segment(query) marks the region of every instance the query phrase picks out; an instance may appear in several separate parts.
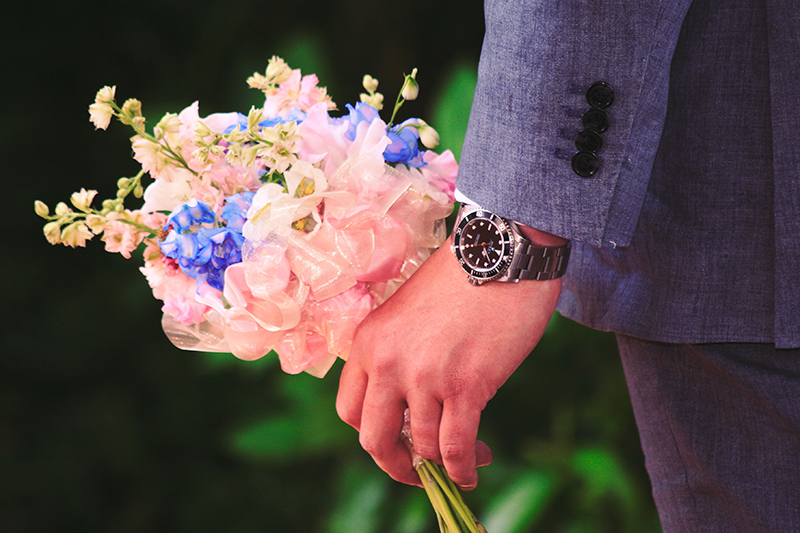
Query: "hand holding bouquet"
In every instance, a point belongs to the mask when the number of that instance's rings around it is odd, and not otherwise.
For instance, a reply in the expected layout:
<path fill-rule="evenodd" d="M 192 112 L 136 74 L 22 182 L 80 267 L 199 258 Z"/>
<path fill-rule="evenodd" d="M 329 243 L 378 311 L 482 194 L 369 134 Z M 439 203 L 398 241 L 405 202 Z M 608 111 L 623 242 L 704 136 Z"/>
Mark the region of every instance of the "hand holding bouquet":
<path fill-rule="evenodd" d="M 274 56 L 263 74 L 254 74 L 247 83 L 265 94 L 264 105 L 247 113 L 218 113 L 201 118 L 197 101 L 178 114 L 166 114 L 149 133 L 139 100 L 129 99 L 118 107 L 115 87 L 101 88 L 90 108 L 90 119 L 97 128 L 107 129 L 113 117 L 134 130 L 131 148 L 142 169 L 135 177 L 119 179 L 116 197 L 102 201 L 100 209 L 92 206 L 97 191 L 82 189 L 52 211 L 38 200 L 35 212 L 47 220 L 44 233 L 50 243 L 79 247 L 98 235 L 107 249 L 128 258 L 139 249 L 144 257 L 143 272 L 156 298 L 163 302 L 162 328 L 173 343 L 181 349 L 231 353 L 242 359 L 253 360 L 274 351 L 288 374 L 305 371 L 322 378 L 338 357 L 346 359 L 355 329 L 365 316 L 393 293 L 446 238 L 444 220 L 451 212 L 457 163 L 449 150 L 439 154 L 429 150 L 438 144 L 438 134 L 420 118 L 393 124 L 402 103 L 417 96 L 416 70 L 406 77 L 388 123 L 379 116 L 384 102 L 376 80 L 366 75 L 360 103 L 346 105 L 347 114 L 331 117 L 336 107 L 314 75 L 302 75 Z M 444 472 L 416 455 L 415 464 L 438 512 L 442 531 L 482 531 Z M 131 195 L 145 201 L 136 209 L 124 205 Z M 145 188 L 145 174 L 152 180 Z"/>

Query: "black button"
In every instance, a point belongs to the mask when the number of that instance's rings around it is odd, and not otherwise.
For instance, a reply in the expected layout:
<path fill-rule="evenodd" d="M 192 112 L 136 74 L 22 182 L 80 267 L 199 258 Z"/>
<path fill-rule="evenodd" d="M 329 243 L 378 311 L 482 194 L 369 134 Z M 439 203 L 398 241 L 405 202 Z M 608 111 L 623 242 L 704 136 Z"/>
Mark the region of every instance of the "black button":
<path fill-rule="evenodd" d="M 587 100 L 590 105 L 599 109 L 604 109 L 610 106 L 614 101 L 615 95 L 613 90 L 609 85 L 604 82 L 595 82 L 587 91 L 586 96 Z"/>
<path fill-rule="evenodd" d="M 584 113 L 582 117 L 582 123 L 585 129 L 597 133 L 603 133 L 608 128 L 609 124 L 608 115 L 603 111 L 597 108 L 592 108 Z"/>
<path fill-rule="evenodd" d="M 583 130 L 576 135 L 575 140 L 575 144 L 578 150 L 583 151 L 596 152 L 601 149 L 603 142 L 601 136 L 594 132 L 587 130 Z"/>
<path fill-rule="evenodd" d="M 572 163 L 572 167 L 576 174 L 581 177 L 586 178 L 593 176 L 600 168 L 600 159 L 592 152 L 584 151 L 580 151 L 573 156 L 571 163 Z"/>

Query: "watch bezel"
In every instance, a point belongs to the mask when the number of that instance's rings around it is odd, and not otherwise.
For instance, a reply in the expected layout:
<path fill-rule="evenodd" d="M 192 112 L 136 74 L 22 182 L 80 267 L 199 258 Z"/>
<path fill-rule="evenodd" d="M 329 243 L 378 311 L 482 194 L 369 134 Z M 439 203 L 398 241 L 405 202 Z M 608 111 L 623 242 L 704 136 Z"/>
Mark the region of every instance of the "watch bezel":
<path fill-rule="evenodd" d="M 515 248 L 513 230 L 507 221 L 494 213 L 482 209 L 478 209 L 464 215 L 459 222 L 453 234 L 453 249 L 456 257 L 464 271 L 472 278 L 481 283 L 494 280 L 502 276 L 508 269 L 512 262 Z M 484 219 L 498 228 L 501 235 L 501 243 L 502 247 L 500 259 L 489 269 L 479 269 L 471 266 L 464 256 L 462 246 L 462 233 L 467 226 L 477 219 Z"/>

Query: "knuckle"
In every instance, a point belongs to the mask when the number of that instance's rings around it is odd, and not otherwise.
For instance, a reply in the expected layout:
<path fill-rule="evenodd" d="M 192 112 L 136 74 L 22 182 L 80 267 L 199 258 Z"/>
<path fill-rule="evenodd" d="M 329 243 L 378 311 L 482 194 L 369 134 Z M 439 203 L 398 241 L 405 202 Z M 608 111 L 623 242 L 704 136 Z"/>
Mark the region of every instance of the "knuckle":
<path fill-rule="evenodd" d="M 435 460 L 439 458 L 439 451 L 437 446 L 426 443 L 420 442 L 415 440 L 413 444 L 413 448 L 415 452 L 423 458 L 431 460 Z"/>
<path fill-rule="evenodd" d="M 371 433 L 366 432 L 362 431 L 359 435 L 359 442 L 362 448 L 369 454 L 374 457 L 381 456 L 382 447 L 379 440 L 373 437 Z"/>
<path fill-rule="evenodd" d="M 443 444 L 441 447 L 441 451 L 442 459 L 446 462 L 455 463 L 459 463 L 465 460 L 468 454 L 467 450 L 462 446 L 454 444 Z"/>

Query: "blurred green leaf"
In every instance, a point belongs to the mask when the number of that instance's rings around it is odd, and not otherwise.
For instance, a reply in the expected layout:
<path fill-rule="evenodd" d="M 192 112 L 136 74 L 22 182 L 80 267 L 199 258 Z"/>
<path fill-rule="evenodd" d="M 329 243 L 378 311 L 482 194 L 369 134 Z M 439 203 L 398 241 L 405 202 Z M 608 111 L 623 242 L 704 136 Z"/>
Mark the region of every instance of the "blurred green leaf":
<path fill-rule="evenodd" d="M 547 509 L 557 492 L 559 483 L 555 476 L 537 471 L 527 471 L 521 475 L 502 492 L 490 500 L 481 520 L 487 530 L 493 533 L 516 533 L 527 531 Z"/>
<path fill-rule="evenodd" d="M 398 507 L 399 518 L 394 528 L 394 533 L 421 533 L 430 528 L 431 524 L 435 523 L 435 512 L 424 490 L 408 490 L 408 497 L 404 503 Z"/>
<path fill-rule="evenodd" d="M 445 77 L 442 90 L 436 98 L 430 122 L 440 135 L 441 144 L 436 151 L 449 149 L 454 153 L 456 160 L 460 159 L 461 150 L 465 135 L 474 92 L 477 81 L 477 67 L 473 60 L 462 60 L 453 64 Z"/>
<path fill-rule="evenodd" d="M 282 375 L 279 381 L 281 396 L 286 403 L 286 408 L 278 414 L 272 414 L 262 419 L 244 423 L 233 431 L 229 439 L 229 449 L 234 454 L 254 461 L 278 463 L 291 461 L 310 456 L 329 454 L 348 445 L 353 446 L 357 445 L 352 432 L 337 416 L 335 410 L 335 379 L 330 382 L 302 374 L 294 376 Z"/>
<path fill-rule="evenodd" d="M 589 448 L 578 451 L 572 458 L 572 465 L 575 472 L 586 483 L 587 489 L 587 496 L 591 499 L 597 499 L 605 495 L 611 494 L 621 501 L 625 503 L 626 507 L 631 508 L 633 504 L 633 490 L 628 476 L 625 472 L 620 462 L 611 451 L 599 448 Z"/>
<path fill-rule="evenodd" d="M 341 478 L 338 503 L 329 521 L 329 533 L 372 533 L 379 530 L 381 523 L 381 515 L 387 499 L 391 479 L 373 464 L 366 464 L 356 461 L 348 464 Z"/>

